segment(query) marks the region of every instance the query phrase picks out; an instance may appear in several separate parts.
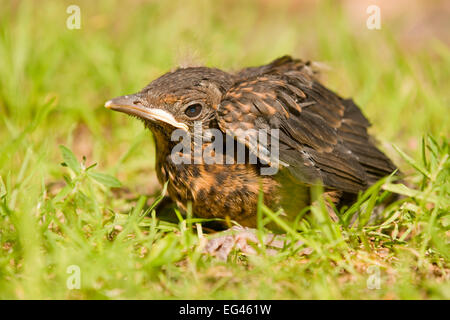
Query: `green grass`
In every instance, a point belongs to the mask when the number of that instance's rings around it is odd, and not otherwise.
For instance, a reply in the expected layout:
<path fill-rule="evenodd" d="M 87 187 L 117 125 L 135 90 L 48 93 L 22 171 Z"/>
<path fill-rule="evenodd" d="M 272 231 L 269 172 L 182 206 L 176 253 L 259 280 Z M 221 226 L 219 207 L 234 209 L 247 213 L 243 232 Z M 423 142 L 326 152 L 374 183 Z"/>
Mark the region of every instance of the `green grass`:
<path fill-rule="evenodd" d="M 167 1 L 161 2 L 77 1 L 81 8 L 82 21 L 81 30 L 67 30 L 66 7 L 74 1 L 14 1 L 0 0 L 0 33 L 0 299 L 44 298 L 81 299 L 183 298 L 202 299 L 450 299 L 449 264 L 449 111 L 448 76 L 450 72 L 450 50 L 446 44 L 430 36 L 414 44 L 401 41 L 402 19 L 383 15 L 382 30 L 366 30 L 364 17 L 361 23 L 353 21 L 348 11 L 331 1 L 312 6 L 298 6 L 286 1 L 213 1 Z M 244 256 L 235 252 L 226 264 L 201 253 L 204 240 L 198 220 L 181 218 L 172 222 L 159 218 L 151 204 L 157 202 L 162 189 L 155 179 L 152 135 L 136 120 L 103 109 L 103 103 L 114 96 L 135 92 L 156 77 L 177 65 L 192 62 L 229 69 L 265 63 L 284 54 L 325 63 L 330 68 L 322 71 L 325 84 L 344 96 L 352 96 L 373 123 L 372 133 L 378 138 L 381 147 L 406 174 L 407 188 L 383 181 L 373 187 L 352 207 L 341 213 L 342 221 L 332 222 L 320 204 L 295 224 L 286 224 L 267 208 L 261 207 L 260 234 L 265 235 L 264 224 L 274 219 L 292 240 L 302 240 L 313 252 L 301 255 L 292 244 L 270 257 L 262 248 L 257 256 Z M 387 190 L 406 196 L 384 209 L 379 222 L 370 225 L 366 219 L 386 194 Z M 69 290 L 66 285 L 71 265 L 78 266 L 81 273 L 81 289 Z M 373 266 L 379 266 L 380 289 L 369 289 L 367 283 L 377 271 Z M 361 211 L 358 226 L 350 226 L 348 221 L 357 211 Z M 414 19 L 405 7 L 403 18 Z M 367 16 L 363 8 L 359 15 Z"/>

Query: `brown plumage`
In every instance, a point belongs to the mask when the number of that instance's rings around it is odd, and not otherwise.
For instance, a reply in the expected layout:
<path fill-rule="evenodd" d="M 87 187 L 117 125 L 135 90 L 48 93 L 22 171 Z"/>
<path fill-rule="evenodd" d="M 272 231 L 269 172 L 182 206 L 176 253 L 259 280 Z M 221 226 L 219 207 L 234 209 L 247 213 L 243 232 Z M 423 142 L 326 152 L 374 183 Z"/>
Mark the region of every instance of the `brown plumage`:
<path fill-rule="evenodd" d="M 312 185 L 321 184 L 325 189 L 348 199 L 369 186 L 377 180 L 393 172 L 396 166 L 375 146 L 367 132 L 370 124 L 351 99 L 343 99 L 319 83 L 307 63 L 285 56 L 263 66 L 244 69 L 236 73 L 227 73 L 217 69 L 202 67 L 180 69 L 166 74 L 155 80 L 137 94 L 115 98 L 106 103 L 106 107 L 139 117 L 153 133 L 156 143 L 157 165 L 156 169 L 159 181 L 164 184 L 168 180 L 169 196 L 185 211 L 188 201 L 192 202 L 194 214 L 200 217 L 228 217 L 246 226 L 255 226 L 258 194 L 262 186 L 265 204 L 275 209 L 282 207 L 288 215 L 294 216 L 306 205 L 310 204 L 309 189 Z M 195 121 L 199 121 L 203 129 L 215 128 L 226 134 L 236 136 L 235 144 L 245 144 L 248 156 L 256 153 L 259 157 L 257 164 L 176 164 L 171 157 L 171 152 L 178 141 L 172 142 L 170 136 L 177 127 L 193 133 Z M 246 141 L 239 131 L 249 129 L 279 129 L 279 157 L 281 168 L 275 175 L 261 175 L 261 168 L 271 162 L 271 158 L 265 159 L 263 155 L 258 153 L 258 141 L 250 139 Z M 212 142 L 202 142 L 203 149 L 207 148 Z"/>

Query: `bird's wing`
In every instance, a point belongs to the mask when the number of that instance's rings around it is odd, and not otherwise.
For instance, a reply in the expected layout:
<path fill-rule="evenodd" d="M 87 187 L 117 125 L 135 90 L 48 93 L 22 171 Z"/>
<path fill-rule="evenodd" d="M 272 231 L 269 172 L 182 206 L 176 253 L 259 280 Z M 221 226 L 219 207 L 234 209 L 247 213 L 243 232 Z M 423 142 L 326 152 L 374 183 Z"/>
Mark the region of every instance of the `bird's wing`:
<path fill-rule="evenodd" d="M 220 128 L 236 137 L 239 142 L 244 144 L 262 160 L 274 161 L 266 156 L 271 147 L 270 138 L 266 150 L 261 151 L 257 134 L 245 135 L 248 129 L 264 130 L 279 129 L 279 159 L 298 180 L 312 184 L 320 183 L 327 187 L 354 193 L 365 188 L 371 183 L 395 170 L 395 166 L 370 140 L 367 130 L 370 124 L 352 100 L 344 100 L 315 80 L 311 73 L 304 70 L 305 64 L 287 57 L 283 57 L 266 66 L 245 69 L 237 74 L 237 81 L 223 97 L 217 111 L 217 117 Z"/>
<path fill-rule="evenodd" d="M 317 72 L 312 68 L 310 61 L 305 62 L 299 59 L 293 59 L 289 56 L 286 55 L 277 59 L 266 65 L 254 67 L 245 68 L 234 75 L 237 81 L 256 77 L 269 74 L 277 74 L 286 72 L 291 71 L 300 71 L 312 76 Z"/>

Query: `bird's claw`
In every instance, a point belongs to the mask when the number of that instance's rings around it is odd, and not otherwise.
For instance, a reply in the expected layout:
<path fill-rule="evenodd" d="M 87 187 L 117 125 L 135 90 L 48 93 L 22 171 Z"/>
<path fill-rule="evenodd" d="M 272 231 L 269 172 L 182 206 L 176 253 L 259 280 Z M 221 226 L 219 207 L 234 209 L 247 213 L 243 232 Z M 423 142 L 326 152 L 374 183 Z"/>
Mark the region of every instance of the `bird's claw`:
<path fill-rule="evenodd" d="M 256 246 L 260 246 L 261 244 L 256 234 L 256 230 L 250 228 L 235 226 L 230 229 L 231 233 L 227 230 L 225 235 L 220 236 L 209 239 L 205 246 L 204 250 L 205 252 L 214 256 L 222 261 L 226 261 L 231 251 L 235 249 L 247 255 L 253 255 L 257 253 L 254 247 Z M 266 252 L 270 255 L 274 255 L 277 251 L 279 249 L 283 248 L 286 243 L 286 237 L 269 234 L 263 241 L 266 247 L 267 245 Z"/>

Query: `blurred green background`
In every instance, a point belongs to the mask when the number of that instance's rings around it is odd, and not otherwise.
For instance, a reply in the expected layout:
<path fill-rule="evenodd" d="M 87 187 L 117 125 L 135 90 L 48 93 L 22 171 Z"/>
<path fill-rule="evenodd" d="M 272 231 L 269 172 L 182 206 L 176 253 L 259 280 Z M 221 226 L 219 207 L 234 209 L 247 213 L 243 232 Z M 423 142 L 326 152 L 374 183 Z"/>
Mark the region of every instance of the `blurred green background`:
<path fill-rule="evenodd" d="M 2 1 L 0 23 L 0 111 L 2 115 L 1 144 L 8 144 L 42 112 L 49 112 L 46 117 L 13 148 L 17 151 L 32 144 L 38 146 L 48 161 L 58 156 L 55 145 L 67 142 L 77 155 L 93 159 L 110 168 L 144 129 L 140 123 L 103 109 L 103 103 L 111 97 L 138 91 L 156 77 L 180 65 L 205 65 L 234 70 L 247 66 L 263 64 L 285 54 L 324 64 L 322 81 L 344 97 L 353 97 L 374 125 L 373 132 L 388 150 L 391 142 L 415 152 L 422 133 L 428 132 L 438 135 L 448 135 L 450 55 L 448 50 L 450 22 L 446 17 L 448 6 L 445 1 L 402 1 L 392 4 L 388 1 L 379 2 L 381 13 L 381 30 L 369 30 L 366 26 L 368 2 L 302 1 L 266 1 L 50 1 Z M 126 172 L 118 172 L 123 179 L 134 170 L 148 170 L 152 147 L 147 135 L 129 162 Z M 77 4 L 81 10 L 81 30 L 70 30 L 65 26 L 69 15 L 66 10 L 70 4 Z M 0 162 L 1 168 L 18 166 L 21 152 L 12 152 Z"/>
<path fill-rule="evenodd" d="M 0 282 L 25 272 L 20 264 L 39 263 L 40 250 L 19 251 L 39 240 L 34 231 L 33 216 L 20 220 L 40 206 L 42 199 L 47 199 L 64 184 L 60 164 L 62 160 L 58 147 L 61 143 L 72 149 L 79 160 L 85 155 L 88 164 L 97 163 L 99 169 L 117 176 L 134 197 L 140 194 L 150 195 L 160 189 L 153 171 L 153 144 L 150 132 L 144 131 L 142 123 L 103 108 L 104 102 L 113 97 L 138 91 L 156 77 L 178 66 L 203 65 L 231 70 L 263 64 L 286 54 L 320 63 L 323 83 L 344 97 L 352 97 L 374 125 L 371 131 L 378 139 L 383 150 L 406 172 L 411 171 L 391 146 L 396 144 L 415 158 L 419 158 L 422 135 L 426 133 L 445 139 L 449 138 L 450 25 L 448 1 L 375 1 L 381 10 L 381 30 L 370 30 L 365 26 L 369 15 L 365 10 L 374 1 L 277 1 L 273 0 L 187 1 L 75 1 L 28 1 L 0 0 L 0 175 L 9 189 L 8 207 L 21 214 L 22 218 L 2 218 L 1 241 L 5 255 L 0 264 Z M 8 287 L 6 297 L 49 297 L 52 293 L 38 292 L 40 286 L 18 281 L 19 285 Z M 67 6 L 77 4 L 81 11 L 81 27 L 78 31 L 66 28 Z M 130 206 L 116 207 L 108 201 L 104 206 L 122 211 Z M 48 264 L 60 256 L 50 254 Z M 63 298 L 65 293 L 54 293 Z"/>

